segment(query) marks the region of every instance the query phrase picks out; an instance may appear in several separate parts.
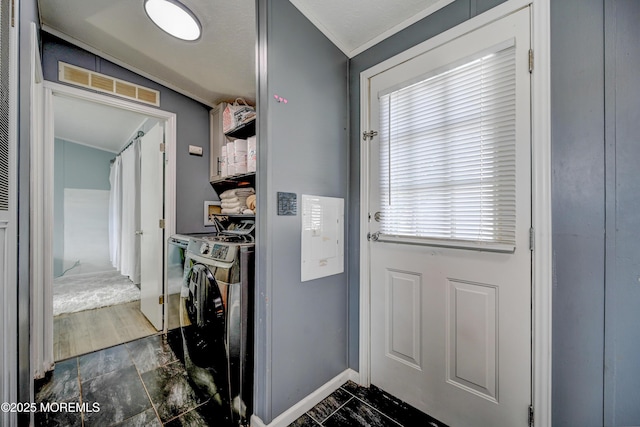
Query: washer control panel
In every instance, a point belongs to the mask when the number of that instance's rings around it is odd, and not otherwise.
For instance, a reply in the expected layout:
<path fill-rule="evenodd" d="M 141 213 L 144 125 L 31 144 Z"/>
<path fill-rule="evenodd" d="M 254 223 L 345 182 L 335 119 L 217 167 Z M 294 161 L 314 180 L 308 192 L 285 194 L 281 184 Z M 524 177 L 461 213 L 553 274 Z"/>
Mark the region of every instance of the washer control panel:
<path fill-rule="evenodd" d="M 237 248 L 236 245 L 206 241 L 191 241 L 188 250 L 205 257 L 222 262 L 231 262 L 234 260 Z"/>

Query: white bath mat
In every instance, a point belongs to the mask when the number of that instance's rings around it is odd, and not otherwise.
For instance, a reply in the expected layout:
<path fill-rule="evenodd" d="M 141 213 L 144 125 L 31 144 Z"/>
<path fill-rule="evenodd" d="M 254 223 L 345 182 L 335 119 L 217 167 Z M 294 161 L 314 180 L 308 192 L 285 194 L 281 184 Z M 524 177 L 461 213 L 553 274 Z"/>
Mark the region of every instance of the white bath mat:
<path fill-rule="evenodd" d="M 65 313 L 70 313 L 103 307 L 135 301 L 140 299 L 140 291 L 127 277 L 123 276 L 116 270 L 107 272 L 65 276 L 54 279 L 53 292 L 53 311 L 55 316 Z"/>

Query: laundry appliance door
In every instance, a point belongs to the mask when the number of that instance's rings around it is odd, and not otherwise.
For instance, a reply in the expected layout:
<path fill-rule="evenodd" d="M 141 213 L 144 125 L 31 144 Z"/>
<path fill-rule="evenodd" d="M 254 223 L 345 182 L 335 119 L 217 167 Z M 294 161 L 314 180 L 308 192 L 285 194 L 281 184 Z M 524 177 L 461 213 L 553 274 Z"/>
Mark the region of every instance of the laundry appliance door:
<path fill-rule="evenodd" d="M 219 339 L 224 340 L 224 333 L 226 324 L 225 313 L 225 302 L 223 298 L 223 294 L 210 268 L 203 264 L 197 263 L 192 266 L 189 281 L 189 290 L 188 295 L 185 300 L 185 309 L 191 326 L 200 334 L 206 335 L 208 339 L 203 341 L 217 340 Z M 205 342 L 198 345 L 205 347 L 209 344 Z"/>

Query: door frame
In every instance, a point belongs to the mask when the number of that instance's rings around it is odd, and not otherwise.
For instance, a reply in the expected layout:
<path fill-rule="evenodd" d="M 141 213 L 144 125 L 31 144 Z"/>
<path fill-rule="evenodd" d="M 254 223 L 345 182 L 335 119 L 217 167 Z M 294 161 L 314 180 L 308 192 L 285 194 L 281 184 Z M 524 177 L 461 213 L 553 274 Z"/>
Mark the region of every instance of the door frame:
<path fill-rule="evenodd" d="M 32 391 L 28 385 L 20 384 L 22 378 L 21 367 L 25 365 L 25 356 L 17 352 L 22 341 L 19 333 L 23 331 L 21 323 L 24 319 L 19 302 L 24 293 L 17 284 L 25 280 L 19 274 L 19 264 L 24 262 L 19 256 L 18 238 L 19 222 L 19 153 L 21 149 L 20 142 L 23 137 L 20 131 L 20 105 L 22 101 L 20 91 L 20 43 L 21 19 L 16 19 L 14 25 L 9 18 L 4 21 L 8 26 L 8 38 L 1 41 L 8 46 L 8 88 L 9 92 L 8 107 L 8 183 L 9 187 L 8 198 L 8 210 L 0 212 L 0 335 L 0 400 L 8 402 L 16 402 L 27 393 L 31 395 Z M 18 414 L 7 412 L 0 412 L 0 425 L 17 426 Z M 20 0 L 8 4 L 9 16 L 19 16 Z"/>
<path fill-rule="evenodd" d="M 360 131 L 369 130 L 369 79 L 388 69 L 513 12 L 524 7 L 532 5 L 531 44 L 535 58 L 533 71 L 531 75 L 531 106 L 532 220 L 534 248 L 532 259 L 532 404 L 535 409 L 535 421 L 537 426 L 551 426 L 551 420 L 552 280 L 551 183 L 550 83 L 550 0 L 509 0 L 492 9 L 411 48 L 362 72 L 360 76 L 360 102 L 361 108 Z M 360 143 L 360 256 L 359 269 L 360 273 L 359 290 L 359 383 L 366 386 L 370 385 L 371 356 L 370 343 L 370 280 L 369 243 L 367 239 L 369 195 L 369 145 L 365 142 Z"/>
<path fill-rule="evenodd" d="M 32 258 L 40 261 L 31 263 L 32 291 L 36 301 L 41 301 L 42 310 L 31 305 L 32 323 L 31 345 L 34 350 L 33 359 L 39 362 L 32 368 L 34 378 L 40 378 L 54 366 L 53 345 L 53 192 L 54 156 L 54 96 L 64 96 L 117 108 L 155 118 L 164 123 L 165 135 L 165 236 L 175 234 L 175 224 L 176 131 L 177 115 L 174 113 L 113 97 L 100 94 L 50 81 L 44 81 L 43 86 L 44 109 L 42 122 L 32 121 L 31 132 L 40 132 L 44 136 L 31 146 L 31 164 L 40 166 L 32 169 L 30 174 L 32 183 L 31 202 L 31 232 L 30 239 Z M 168 314 L 168 304 L 163 307 L 164 319 Z M 164 270 L 163 277 L 166 277 L 166 264 L 163 259 Z"/>

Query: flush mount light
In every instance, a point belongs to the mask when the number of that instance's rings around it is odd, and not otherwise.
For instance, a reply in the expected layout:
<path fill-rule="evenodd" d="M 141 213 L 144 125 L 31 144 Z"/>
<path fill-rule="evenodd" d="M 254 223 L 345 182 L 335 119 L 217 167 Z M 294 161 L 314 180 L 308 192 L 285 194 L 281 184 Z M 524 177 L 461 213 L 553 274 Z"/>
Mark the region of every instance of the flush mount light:
<path fill-rule="evenodd" d="M 201 34 L 201 27 L 200 23 L 196 17 L 186 6 L 175 0 L 145 0 L 144 5 L 145 11 L 149 17 L 160 29 L 177 38 L 188 41 L 197 40 Z"/>

